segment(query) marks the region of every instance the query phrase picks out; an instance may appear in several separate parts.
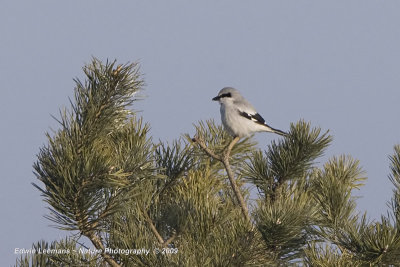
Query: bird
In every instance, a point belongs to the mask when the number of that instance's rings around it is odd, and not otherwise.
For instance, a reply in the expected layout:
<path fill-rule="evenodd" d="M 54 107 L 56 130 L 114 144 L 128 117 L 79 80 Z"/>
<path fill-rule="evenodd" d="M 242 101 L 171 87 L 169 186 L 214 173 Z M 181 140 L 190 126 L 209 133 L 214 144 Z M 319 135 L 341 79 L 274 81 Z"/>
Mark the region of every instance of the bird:
<path fill-rule="evenodd" d="M 256 132 L 269 132 L 281 135 L 282 136 L 289 136 L 286 132 L 273 128 L 267 124 L 263 118 L 255 109 L 240 93 L 237 89 L 230 87 L 225 87 L 221 89 L 216 97 L 212 98 L 213 101 L 218 101 L 220 105 L 220 110 L 222 123 L 225 129 L 231 136 L 240 138 L 248 136 Z"/>

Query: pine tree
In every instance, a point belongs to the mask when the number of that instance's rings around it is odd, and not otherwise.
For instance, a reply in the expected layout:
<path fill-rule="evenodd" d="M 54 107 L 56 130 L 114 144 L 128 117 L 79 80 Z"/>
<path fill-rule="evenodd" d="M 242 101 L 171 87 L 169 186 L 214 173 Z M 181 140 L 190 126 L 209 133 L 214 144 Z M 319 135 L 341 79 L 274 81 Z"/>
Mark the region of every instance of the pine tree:
<path fill-rule="evenodd" d="M 41 193 L 49 208 L 48 218 L 60 229 L 68 232 L 66 239 L 48 243 L 42 240 L 32 246 L 40 253 L 23 255 L 16 262 L 17 266 L 290 266 L 400 266 L 400 146 L 395 146 L 391 161 L 391 173 L 389 177 L 394 186 L 390 213 L 382 217 L 380 222 L 367 220 L 367 216 L 356 212 L 356 203 L 352 191 L 361 187 L 365 178 L 357 160 L 347 156 L 333 157 L 321 167 L 316 164 L 333 139 L 328 133 L 303 121 L 291 124 L 288 137 L 274 141 L 262 152 L 252 138 L 233 138 L 211 120 L 195 124 L 195 136 L 187 134 L 170 143 L 153 141 L 149 133 L 150 126 L 130 109 L 144 85 L 137 63 L 117 65 L 116 61 L 103 63 L 94 58 L 83 70 L 86 77 L 83 82 L 76 78 L 75 96 L 70 102 L 70 108 L 61 110 L 58 120 L 60 129 L 47 134 L 48 144 L 40 149 L 34 168 L 38 183 L 33 184 Z M 249 185 L 257 192 L 257 200 L 251 201 Z M 84 235 L 92 244 L 81 244 L 80 239 Z"/>

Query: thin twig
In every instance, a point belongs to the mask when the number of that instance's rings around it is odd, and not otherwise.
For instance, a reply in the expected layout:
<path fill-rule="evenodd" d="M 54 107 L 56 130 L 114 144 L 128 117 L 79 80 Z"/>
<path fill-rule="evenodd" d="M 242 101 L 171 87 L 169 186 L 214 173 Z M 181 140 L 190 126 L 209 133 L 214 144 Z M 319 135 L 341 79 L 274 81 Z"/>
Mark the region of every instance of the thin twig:
<path fill-rule="evenodd" d="M 212 151 L 208 148 L 206 146 L 204 142 L 201 138 L 197 137 L 195 137 L 191 140 L 196 143 L 211 157 L 217 160 L 222 162 L 222 158 L 221 157 L 217 155 Z"/>

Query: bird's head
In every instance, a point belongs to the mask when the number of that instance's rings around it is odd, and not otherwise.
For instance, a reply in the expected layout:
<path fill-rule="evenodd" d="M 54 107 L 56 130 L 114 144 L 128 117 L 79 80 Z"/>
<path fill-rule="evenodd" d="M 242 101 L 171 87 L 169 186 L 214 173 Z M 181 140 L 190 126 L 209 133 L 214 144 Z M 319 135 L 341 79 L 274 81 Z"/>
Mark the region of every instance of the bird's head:
<path fill-rule="evenodd" d="M 221 90 L 220 91 L 217 96 L 212 99 L 213 101 L 217 101 L 221 104 L 226 104 L 224 103 L 232 102 L 240 97 L 241 97 L 239 91 L 231 87 L 226 87 Z"/>

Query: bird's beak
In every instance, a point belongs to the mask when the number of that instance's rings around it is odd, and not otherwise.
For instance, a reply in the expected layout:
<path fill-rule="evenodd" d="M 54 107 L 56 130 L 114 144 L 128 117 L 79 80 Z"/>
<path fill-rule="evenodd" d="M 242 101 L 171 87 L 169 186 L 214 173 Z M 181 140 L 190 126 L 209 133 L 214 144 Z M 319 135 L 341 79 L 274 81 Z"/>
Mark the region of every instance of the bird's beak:
<path fill-rule="evenodd" d="M 211 99 L 214 101 L 218 101 L 220 98 L 220 96 L 217 96 Z"/>

